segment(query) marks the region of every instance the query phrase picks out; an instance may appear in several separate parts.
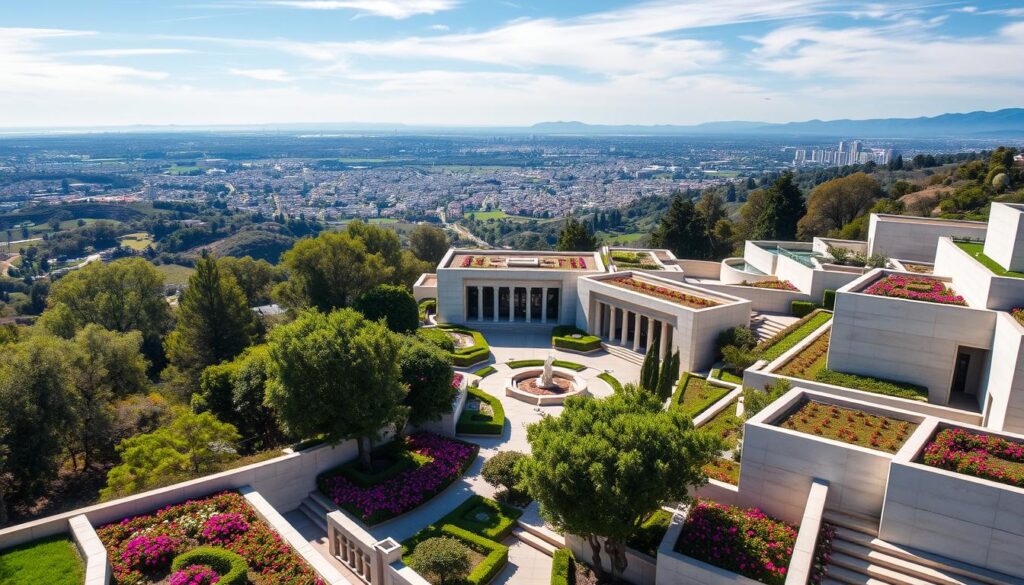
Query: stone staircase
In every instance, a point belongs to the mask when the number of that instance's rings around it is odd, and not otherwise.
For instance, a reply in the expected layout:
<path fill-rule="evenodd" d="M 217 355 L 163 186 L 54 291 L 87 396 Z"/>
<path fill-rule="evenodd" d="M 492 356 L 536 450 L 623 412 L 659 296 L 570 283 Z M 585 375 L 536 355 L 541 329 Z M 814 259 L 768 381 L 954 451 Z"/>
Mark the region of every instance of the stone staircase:
<path fill-rule="evenodd" d="M 548 556 L 552 556 L 557 549 L 565 547 L 565 537 L 551 530 L 545 526 L 539 526 L 527 523 L 521 521 L 517 521 L 517 526 L 512 532 L 513 537 L 527 545 L 543 553 Z"/>
<path fill-rule="evenodd" d="M 327 533 L 327 524 L 326 515 L 338 509 L 331 501 L 318 491 L 312 491 L 307 497 L 302 500 L 298 509 L 314 523 L 318 527 Z"/>
<path fill-rule="evenodd" d="M 764 315 L 754 311 L 751 316 L 750 323 L 750 327 L 759 341 L 764 341 L 773 337 L 784 329 L 785 327 L 776 322 L 769 319 Z"/>
<path fill-rule="evenodd" d="M 822 585 L 1021 585 L 1024 581 L 953 560 L 888 543 L 877 538 L 879 519 L 870 517 L 827 511 L 824 518 L 836 528 L 832 555 L 829 562 L 828 573 Z"/>
<path fill-rule="evenodd" d="M 613 343 L 603 342 L 602 346 L 609 354 L 620 358 L 631 363 L 642 366 L 645 356 L 644 354 L 637 352 L 633 352 L 630 347 L 628 350 L 627 348 Z"/>

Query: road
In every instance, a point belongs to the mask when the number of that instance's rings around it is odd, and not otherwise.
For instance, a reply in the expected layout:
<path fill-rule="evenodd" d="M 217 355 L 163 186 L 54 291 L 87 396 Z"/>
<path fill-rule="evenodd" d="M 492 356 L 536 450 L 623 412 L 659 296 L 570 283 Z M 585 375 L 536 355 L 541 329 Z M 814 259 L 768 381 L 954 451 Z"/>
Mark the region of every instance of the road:
<path fill-rule="evenodd" d="M 484 249 L 490 249 L 492 246 L 482 239 L 478 237 L 466 228 L 458 223 L 448 223 L 446 211 L 442 211 L 440 215 L 443 225 L 453 230 L 462 238 L 471 240 Z"/>

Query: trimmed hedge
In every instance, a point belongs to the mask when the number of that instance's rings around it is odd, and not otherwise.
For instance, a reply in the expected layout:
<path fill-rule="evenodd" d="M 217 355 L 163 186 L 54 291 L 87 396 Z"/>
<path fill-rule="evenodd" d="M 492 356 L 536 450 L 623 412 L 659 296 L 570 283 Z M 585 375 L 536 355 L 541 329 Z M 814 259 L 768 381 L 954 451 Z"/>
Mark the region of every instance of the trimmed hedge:
<path fill-rule="evenodd" d="M 445 331 L 451 331 L 471 335 L 474 340 L 474 344 L 468 347 L 455 350 L 452 354 L 452 358 L 453 364 L 457 367 L 466 367 L 471 366 L 488 359 L 490 352 L 489 346 L 483 335 L 478 331 L 469 328 L 453 325 L 443 325 L 438 327 Z"/>
<path fill-rule="evenodd" d="M 420 328 L 415 332 L 416 337 L 434 345 L 451 354 L 455 351 L 455 343 L 451 336 L 443 330 L 436 328 Z"/>
<path fill-rule="evenodd" d="M 492 366 L 488 365 L 473 372 L 473 374 L 481 378 L 484 378 L 498 371 Z"/>
<path fill-rule="evenodd" d="M 759 353 L 759 358 L 770 362 L 779 357 L 826 323 L 832 318 L 832 314 L 821 310 L 817 310 L 787 327 L 771 338 L 759 345 L 756 349 Z"/>
<path fill-rule="evenodd" d="M 600 338 L 596 336 L 587 334 L 586 332 L 571 326 L 558 326 L 553 329 L 552 336 L 552 345 L 557 348 L 565 349 L 580 352 L 587 352 L 599 350 L 602 342 Z M 581 338 L 574 338 L 573 335 L 581 335 Z"/>
<path fill-rule="evenodd" d="M 434 524 L 441 526 L 449 525 L 458 527 L 497 542 L 501 542 L 511 533 L 523 511 L 519 509 L 479 495 L 473 495 Z M 477 520 L 475 516 L 480 512 L 485 512 L 491 517 L 485 521 Z"/>
<path fill-rule="evenodd" d="M 457 539 L 485 557 L 477 566 L 472 569 L 465 581 L 467 585 L 485 585 L 495 578 L 504 568 L 508 561 L 508 547 L 489 539 L 453 525 L 447 524 L 440 527 L 429 526 L 403 543 L 403 561 L 412 552 L 419 543 L 429 538 L 437 536 L 449 536 Z"/>
<path fill-rule="evenodd" d="M 248 583 L 248 564 L 242 556 L 225 548 L 209 546 L 200 546 L 175 557 L 172 564 L 172 573 L 186 568 L 192 565 L 204 565 L 209 567 L 219 575 L 218 585 L 244 585 Z"/>
<path fill-rule="evenodd" d="M 521 368 L 542 366 L 545 364 L 545 360 L 539 359 L 531 359 L 529 360 L 516 360 L 510 361 L 506 364 L 512 369 L 517 369 Z M 555 367 L 559 367 L 576 371 L 581 371 L 587 368 L 587 366 L 574 362 L 562 360 L 554 360 L 552 365 Z"/>
<path fill-rule="evenodd" d="M 403 472 L 426 463 L 429 459 L 408 450 L 401 442 L 392 441 L 373 450 L 372 455 L 376 456 L 381 455 L 388 456 L 394 460 L 393 464 L 386 468 L 376 472 L 368 473 L 361 468 L 361 462 L 357 459 L 346 463 L 336 468 L 338 473 L 359 487 L 368 488 L 387 480 Z"/>
<path fill-rule="evenodd" d="M 573 585 L 575 576 L 575 562 L 573 554 L 571 550 L 566 548 L 559 548 L 554 552 L 550 577 L 550 585 Z"/>
<path fill-rule="evenodd" d="M 823 291 L 822 306 L 828 310 L 834 310 L 836 295 L 836 291 L 832 289 L 827 289 Z"/>
<path fill-rule="evenodd" d="M 460 416 L 456 426 L 456 432 L 462 434 L 489 435 L 501 435 L 503 431 L 505 418 L 503 407 L 499 399 L 475 387 L 467 388 L 468 396 L 474 397 L 489 405 L 494 413 L 490 416 L 477 412 L 468 411 L 464 409 Z"/>
<path fill-rule="evenodd" d="M 848 388 L 919 401 L 928 401 L 928 391 L 925 387 L 909 383 L 894 381 L 878 378 L 844 373 L 822 368 L 815 375 L 815 380 L 825 383 Z"/>
<path fill-rule="evenodd" d="M 621 392 L 623 388 L 621 382 L 611 375 L 607 373 L 602 373 L 598 375 L 598 378 L 608 383 L 615 392 Z"/>
<path fill-rule="evenodd" d="M 804 317 L 811 313 L 816 308 L 813 302 L 795 300 L 791 302 L 791 313 L 797 317 Z"/>

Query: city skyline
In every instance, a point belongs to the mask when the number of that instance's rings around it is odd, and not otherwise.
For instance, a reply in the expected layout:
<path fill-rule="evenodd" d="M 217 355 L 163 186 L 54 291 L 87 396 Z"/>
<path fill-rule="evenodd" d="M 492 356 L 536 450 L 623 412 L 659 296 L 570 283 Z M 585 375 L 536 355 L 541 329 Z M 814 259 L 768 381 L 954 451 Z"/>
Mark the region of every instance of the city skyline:
<path fill-rule="evenodd" d="M 461 2 L 454 0 L 228 0 L 203 2 L 120 2 L 21 4 L 9 7 L 0 26 L 0 43 L 7 57 L 0 66 L 0 86 L 6 100 L 0 127 L 378 122 L 435 125 L 524 125 L 551 120 L 580 120 L 595 124 L 690 124 L 719 120 L 790 121 L 812 119 L 903 117 L 1015 107 L 1024 81 L 1024 64 L 1004 57 L 1024 50 L 1024 9 L 1007 2 L 904 3 L 898 6 L 806 0 L 702 2 L 591 2 L 583 6 L 572 3 Z"/>

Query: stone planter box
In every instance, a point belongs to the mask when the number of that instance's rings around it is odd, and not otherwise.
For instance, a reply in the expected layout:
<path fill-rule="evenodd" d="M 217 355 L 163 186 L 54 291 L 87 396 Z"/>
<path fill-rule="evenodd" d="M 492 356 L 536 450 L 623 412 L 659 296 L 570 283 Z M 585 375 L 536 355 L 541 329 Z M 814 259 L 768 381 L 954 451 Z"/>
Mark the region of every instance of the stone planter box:
<path fill-rule="evenodd" d="M 694 558 L 682 554 L 673 550 L 686 520 L 686 514 L 676 514 L 658 550 L 657 559 L 657 570 L 655 585 L 760 585 L 758 581 L 709 564 Z"/>
<path fill-rule="evenodd" d="M 574 371 L 563 368 L 552 367 L 556 378 L 566 378 L 571 380 L 575 390 L 561 394 L 540 395 L 522 391 L 518 387 L 518 382 L 529 379 L 541 377 L 544 368 L 537 368 L 514 371 L 513 375 L 506 379 L 505 388 L 505 395 L 527 403 L 541 406 L 562 405 L 565 399 L 574 396 L 587 395 L 587 382 Z"/>

